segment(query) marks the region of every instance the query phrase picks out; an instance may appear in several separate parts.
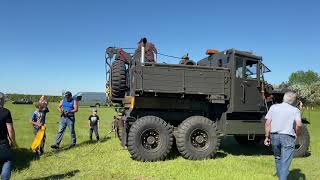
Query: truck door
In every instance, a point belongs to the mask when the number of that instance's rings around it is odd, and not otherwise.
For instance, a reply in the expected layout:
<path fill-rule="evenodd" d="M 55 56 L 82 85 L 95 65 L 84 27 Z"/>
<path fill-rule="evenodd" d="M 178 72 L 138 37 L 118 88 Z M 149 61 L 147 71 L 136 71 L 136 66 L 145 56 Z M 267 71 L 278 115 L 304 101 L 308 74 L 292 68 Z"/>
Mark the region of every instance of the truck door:
<path fill-rule="evenodd" d="M 235 66 L 235 82 L 233 90 L 234 92 L 234 110 L 239 112 L 248 111 L 260 111 L 263 105 L 263 101 L 259 87 L 258 79 L 258 65 L 259 61 L 257 60 L 241 57 L 236 57 L 235 60 L 236 61 Z"/>

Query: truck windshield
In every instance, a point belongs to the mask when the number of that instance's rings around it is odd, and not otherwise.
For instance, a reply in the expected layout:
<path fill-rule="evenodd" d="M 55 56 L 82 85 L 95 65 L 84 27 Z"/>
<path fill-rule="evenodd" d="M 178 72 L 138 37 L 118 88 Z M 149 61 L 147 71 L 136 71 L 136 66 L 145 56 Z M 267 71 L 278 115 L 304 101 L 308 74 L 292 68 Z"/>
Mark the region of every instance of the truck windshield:
<path fill-rule="evenodd" d="M 245 77 L 248 79 L 257 79 L 257 66 L 258 62 L 256 61 L 251 60 L 247 60 L 246 62 L 245 71 Z"/>

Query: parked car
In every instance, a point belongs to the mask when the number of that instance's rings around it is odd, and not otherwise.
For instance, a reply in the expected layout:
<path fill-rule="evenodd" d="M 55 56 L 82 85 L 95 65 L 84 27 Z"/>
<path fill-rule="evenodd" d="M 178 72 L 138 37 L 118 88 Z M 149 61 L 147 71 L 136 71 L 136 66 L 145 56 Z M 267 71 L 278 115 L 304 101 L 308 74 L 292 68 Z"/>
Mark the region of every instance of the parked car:
<path fill-rule="evenodd" d="M 33 104 L 33 101 L 31 99 L 21 98 L 23 99 L 19 99 L 12 102 L 12 104 Z"/>
<path fill-rule="evenodd" d="M 92 107 L 94 106 L 99 107 L 105 105 L 106 105 L 107 100 L 106 95 L 106 93 L 102 92 L 77 92 L 73 97 L 74 99 L 78 101 L 79 106 L 88 106 Z"/>

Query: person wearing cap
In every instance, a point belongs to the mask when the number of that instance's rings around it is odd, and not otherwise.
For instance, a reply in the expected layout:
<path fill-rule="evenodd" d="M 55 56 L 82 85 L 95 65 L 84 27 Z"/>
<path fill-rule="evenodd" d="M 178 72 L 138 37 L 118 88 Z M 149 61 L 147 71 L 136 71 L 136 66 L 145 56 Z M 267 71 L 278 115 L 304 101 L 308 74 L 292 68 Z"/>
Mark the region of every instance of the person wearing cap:
<path fill-rule="evenodd" d="M 92 140 L 92 136 L 94 131 L 96 138 L 96 140 L 99 141 L 99 135 L 98 131 L 99 127 L 99 116 L 97 114 L 97 110 L 95 109 L 92 110 L 92 115 L 89 116 L 88 121 L 89 119 L 88 125 L 90 130 L 89 131 L 89 136 L 91 142 Z"/>
<path fill-rule="evenodd" d="M 142 38 L 138 43 L 138 48 L 136 50 L 136 54 L 140 54 L 141 56 L 141 48 L 144 47 L 145 53 L 145 57 L 144 55 L 145 59 L 144 62 L 152 62 L 156 63 L 157 61 L 157 50 L 154 44 L 150 42 L 148 42 L 146 38 Z"/>
<path fill-rule="evenodd" d="M 12 117 L 10 112 L 8 109 L 4 108 L 5 99 L 5 95 L 4 94 L 0 92 L 0 164 L 1 178 L 2 180 L 6 180 L 10 179 L 11 175 L 12 165 L 12 154 L 10 146 L 13 147 L 17 146 L 16 145 L 15 138 L 15 133 L 13 125 Z"/>
<path fill-rule="evenodd" d="M 61 113 L 60 124 L 58 132 L 56 138 L 55 144 L 50 147 L 54 149 L 59 149 L 59 146 L 62 140 L 66 128 L 67 126 L 69 130 L 71 135 L 71 145 L 68 147 L 70 148 L 74 147 L 76 144 L 76 136 L 74 126 L 75 128 L 75 114 L 78 110 L 78 102 L 72 98 L 72 96 L 71 92 L 67 91 L 64 95 L 64 99 L 59 103 L 57 110 Z"/>

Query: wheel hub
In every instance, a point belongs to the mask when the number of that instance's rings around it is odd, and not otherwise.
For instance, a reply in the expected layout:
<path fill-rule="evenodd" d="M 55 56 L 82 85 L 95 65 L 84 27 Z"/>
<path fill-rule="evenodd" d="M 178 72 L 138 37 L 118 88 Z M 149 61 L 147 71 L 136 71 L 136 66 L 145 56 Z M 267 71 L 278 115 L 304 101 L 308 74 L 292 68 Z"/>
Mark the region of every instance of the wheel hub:
<path fill-rule="evenodd" d="M 194 130 L 191 134 L 190 139 L 191 137 L 191 143 L 193 147 L 201 149 L 205 148 L 208 144 L 208 136 L 206 132 L 204 130 L 200 129 L 198 129 Z"/>
<path fill-rule="evenodd" d="M 143 147 L 148 150 L 152 150 L 158 148 L 158 147 L 160 143 L 159 133 L 154 129 L 148 129 L 144 131 L 141 135 L 141 142 Z"/>
<path fill-rule="evenodd" d="M 196 140 L 197 143 L 203 143 L 204 141 L 204 137 L 200 135 L 201 136 L 196 136 L 195 140 Z"/>
<path fill-rule="evenodd" d="M 155 137 L 151 136 L 150 135 L 147 139 L 147 143 L 150 145 L 154 144 L 155 142 Z"/>

